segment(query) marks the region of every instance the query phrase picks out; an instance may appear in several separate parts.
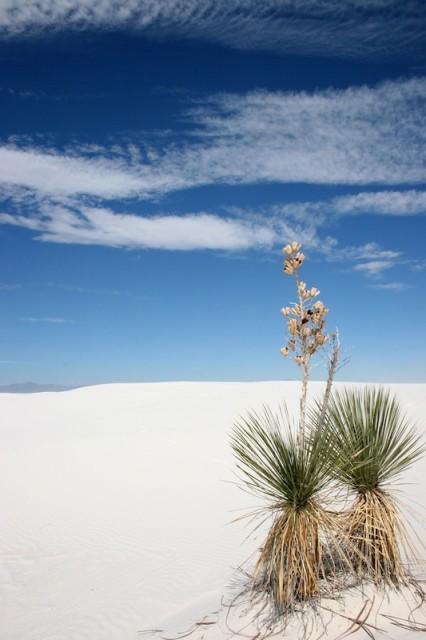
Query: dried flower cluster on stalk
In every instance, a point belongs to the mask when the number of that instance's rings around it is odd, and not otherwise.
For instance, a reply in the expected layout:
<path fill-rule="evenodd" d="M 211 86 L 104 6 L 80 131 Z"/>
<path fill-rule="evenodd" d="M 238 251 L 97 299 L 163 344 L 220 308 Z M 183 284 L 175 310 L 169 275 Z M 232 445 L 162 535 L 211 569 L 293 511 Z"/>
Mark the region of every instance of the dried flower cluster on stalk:
<path fill-rule="evenodd" d="M 289 307 L 282 308 L 281 312 L 287 319 L 287 326 L 290 337 L 286 346 L 281 349 L 281 354 L 287 357 L 291 352 L 295 354 L 294 359 L 297 365 L 301 366 L 308 364 L 310 359 L 329 339 L 325 332 L 325 318 L 329 311 L 320 300 L 312 301 L 321 293 L 316 287 L 308 288 L 305 282 L 300 280 L 298 270 L 304 262 L 304 254 L 300 252 L 301 244 L 295 242 L 285 246 L 283 250 L 287 256 L 284 262 L 284 273 L 291 275 L 295 278 L 298 297 L 298 302 Z"/>
<path fill-rule="evenodd" d="M 315 353 L 329 341 L 329 337 L 325 332 L 325 319 L 329 309 L 317 298 L 321 292 L 315 287 L 308 288 L 305 282 L 299 278 L 299 269 L 303 264 L 305 256 L 301 251 L 302 246 L 298 241 L 284 246 L 283 252 L 285 256 L 283 272 L 294 277 L 297 291 L 298 301 L 291 306 L 282 308 L 281 312 L 287 320 L 289 339 L 286 346 L 281 349 L 281 353 L 286 357 L 293 353 L 296 364 L 302 368 L 302 388 L 300 402 L 299 437 L 299 445 L 304 447 L 304 438 L 306 415 L 306 406 L 307 388 L 310 371 L 310 360 Z M 325 412 L 338 360 L 339 348 L 337 332 L 331 334 L 332 342 L 332 354 L 330 358 L 329 373 L 323 407 Z"/>

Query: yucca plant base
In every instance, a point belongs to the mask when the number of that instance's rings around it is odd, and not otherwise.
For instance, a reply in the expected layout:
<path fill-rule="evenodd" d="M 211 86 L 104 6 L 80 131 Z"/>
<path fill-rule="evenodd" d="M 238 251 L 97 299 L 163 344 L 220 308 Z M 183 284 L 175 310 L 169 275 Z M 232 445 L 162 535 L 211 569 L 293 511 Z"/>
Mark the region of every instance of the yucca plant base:
<path fill-rule="evenodd" d="M 406 535 L 402 527 L 398 509 L 391 496 L 382 490 L 378 489 L 360 494 L 349 512 L 339 515 L 324 511 L 318 504 L 313 503 L 301 508 L 291 508 L 287 506 L 275 517 L 259 556 L 254 573 L 254 586 L 268 594 L 276 605 L 289 610 L 301 602 L 309 601 L 331 592 L 335 585 L 343 587 L 345 575 L 355 574 L 361 582 L 369 581 L 379 586 L 399 587 L 408 584 L 408 575 L 404 568 L 400 550 L 401 544 L 406 541 Z M 324 534 L 329 531 L 329 542 L 325 544 Z"/>
<path fill-rule="evenodd" d="M 402 517 L 391 494 L 393 483 L 397 482 L 404 471 L 423 454 L 424 448 L 416 431 L 403 414 L 395 397 L 383 389 L 367 388 L 351 388 L 334 394 L 329 406 L 330 433 L 335 445 L 333 470 L 335 479 L 357 496 L 350 511 L 345 517 L 345 527 L 353 549 L 352 558 L 355 572 L 359 579 L 366 579 L 380 586 L 402 586 L 408 583 L 408 577 L 402 563 L 401 549 L 408 558 L 413 551 L 406 535 Z"/>
<path fill-rule="evenodd" d="M 379 586 L 401 586 L 407 583 L 407 575 L 403 566 L 400 550 L 400 545 L 405 539 L 405 535 L 402 529 L 400 514 L 391 496 L 381 489 L 369 490 L 359 494 L 350 512 L 345 517 L 347 534 L 352 546 L 352 564 L 359 578 L 363 579 L 367 578 Z"/>
<path fill-rule="evenodd" d="M 254 575 L 254 586 L 270 596 L 275 605 L 284 610 L 290 610 L 300 603 L 309 602 L 324 596 L 329 596 L 342 589 L 347 582 L 348 573 L 351 569 L 351 559 L 348 552 L 349 542 L 339 514 L 324 510 L 317 501 L 310 501 L 306 506 L 295 508 L 287 505 L 275 518 L 259 556 Z"/>
<path fill-rule="evenodd" d="M 291 611 L 298 603 L 311 601 L 354 584 L 369 582 L 381 587 L 398 587 L 407 585 L 410 579 L 403 565 L 402 554 L 408 559 L 412 551 L 407 539 L 401 515 L 391 494 L 392 484 L 422 454 L 424 449 L 415 430 L 405 419 L 395 398 L 380 389 L 349 389 L 332 396 L 325 419 L 320 405 L 310 418 L 309 430 L 302 446 L 285 410 L 274 414 L 266 406 L 261 414 L 250 414 L 235 426 L 231 442 L 246 488 L 269 501 L 263 510 L 275 516 L 257 562 L 253 585 L 270 596 L 275 605 Z M 337 510 L 339 496 L 336 486 L 344 488 L 356 498 L 348 511 Z"/>
<path fill-rule="evenodd" d="M 318 510 L 316 506 L 312 505 L 297 509 L 287 508 L 276 517 L 260 553 L 255 572 L 255 583 L 271 595 L 276 604 L 288 608 L 299 602 L 313 598 L 319 594 L 320 586 L 321 549 L 319 533 Z"/>
<path fill-rule="evenodd" d="M 326 455 L 327 442 L 319 431 L 312 434 L 304 449 L 300 447 L 285 410 L 275 414 L 266 407 L 261 414 L 251 414 L 236 425 L 232 437 L 232 446 L 238 462 L 237 466 L 243 475 L 245 485 L 250 490 L 267 498 L 270 505 L 264 507 L 264 513 L 272 513 L 274 518 L 258 559 L 254 576 L 254 588 L 270 596 L 275 605 L 289 610 L 298 603 L 314 599 L 323 587 L 322 580 L 326 575 L 323 549 L 329 549 L 331 544 L 324 546 L 328 537 L 332 538 L 335 529 L 333 516 L 322 508 L 321 503 L 324 489 L 328 486 L 330 456 Z"/>

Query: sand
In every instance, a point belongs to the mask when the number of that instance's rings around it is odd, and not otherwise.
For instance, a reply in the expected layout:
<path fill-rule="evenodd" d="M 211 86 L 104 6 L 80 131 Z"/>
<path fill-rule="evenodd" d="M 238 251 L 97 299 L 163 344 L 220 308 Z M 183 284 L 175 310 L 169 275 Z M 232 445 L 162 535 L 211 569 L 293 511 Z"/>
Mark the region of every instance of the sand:
<path fill-rule="evenodd" d="M 223 638 L 230 635 L 221 601 L 235 594 L 235 569 L 255 552 L 262 538 L 244 540 L 249 531 L 244 522 L 230 523 L 240 514 L 261 503 L 238 488 L 228 439 L 234 421 L 248 409 L 260 409 L 265 402 L 273 407 L 285 399 L 292 411 L 297 411 L 298 382 L 210 383 L 181 382 L 101 385 L 56 393 L 22 394 L 0 394 L 1 475 L 0 500 L 2 519 L 0 530 L 0 640 L 133 640 L 155 634 L 141 634 L 140 630 L 161 629 L 161 635 L 174 636 L 202 619 L 214 624 L 196 626 L 193 638 Z M 407 411 L 423 430 L 426 414 L 426 384 L 388 385 L 398 396 Z M 403 501 L 421 514 L 426 504 L 424 481 L 426 473 L 426 458 L 407 473 Z M 414 637 L 418 635 L 393 626 L 381 615 L 385 611 L 405 617 L 411 605 L 394 596 L 378 610 L 379 595 L 372 616 L 396 638 Z M 373 594 L 351 594 L 345 604 L 331 603 L 343 613 L 358 611 Z M 334 615 L 326 637 L 338 637 L 351 623 Z M 250 621 L 241 608 L 232 612 L 231 623 L 239 625 Z M 318 396 L 324 386 L 312 382 L 311 393 Z M 300 628 L 295 626 L 288 637 L 296 637 Z M 422 536 L 421 524 L 415 525 Z"/>

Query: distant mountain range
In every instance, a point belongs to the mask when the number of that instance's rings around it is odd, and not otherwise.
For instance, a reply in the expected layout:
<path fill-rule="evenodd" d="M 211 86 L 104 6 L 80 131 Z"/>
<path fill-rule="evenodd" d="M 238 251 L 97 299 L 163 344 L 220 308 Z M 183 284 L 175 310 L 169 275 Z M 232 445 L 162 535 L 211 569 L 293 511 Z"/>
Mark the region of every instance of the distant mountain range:
<path fill-rule="evenodd" d="M 56 392 L 68 390 L 72 389 L 77 388 L 77 385 L 69 386 L 65 386 L 53 384 L 39 384 L 31 382 L 26 382 L 22 383 L 18 383 L 0 386 L 0 393 L 28 393 L 51 392 Z"/>

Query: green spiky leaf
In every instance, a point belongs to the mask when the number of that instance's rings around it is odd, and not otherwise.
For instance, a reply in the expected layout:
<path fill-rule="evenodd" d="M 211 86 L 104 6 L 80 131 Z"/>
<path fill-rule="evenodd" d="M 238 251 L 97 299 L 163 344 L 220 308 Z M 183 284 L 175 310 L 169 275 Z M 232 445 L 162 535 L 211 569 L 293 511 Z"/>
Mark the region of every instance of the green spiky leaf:
<path fill-rule="evenodd" d="M 360 493 L 378 488 L 399 479 L 400 475 L 424 452 L 424 447 L 417 432 L 404 415 L 396 398 L 383 388 L 350 388 L 334 393 L 328 408 L 328 424 L 334 444 L 334 474 L 337 479 Z"/>
<path fill-rule="evenodd" d="M 237 460 L 237 466 L 242 474 L 244 482 L 249 489 L 267 498 L 276 504 L 287 505 L 297 508 L 303 508 L 324 489 L 329 481 L 330 469 L 330 457 L 327 453 L 327 439 L 317 430 L 312 431 L 303 448 L 299 446 L 286 410 L 274 413 L 266 406 L 261 414 L 251 413 L 237 423 L 231 437 L 231 445 Z"/>

